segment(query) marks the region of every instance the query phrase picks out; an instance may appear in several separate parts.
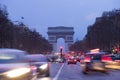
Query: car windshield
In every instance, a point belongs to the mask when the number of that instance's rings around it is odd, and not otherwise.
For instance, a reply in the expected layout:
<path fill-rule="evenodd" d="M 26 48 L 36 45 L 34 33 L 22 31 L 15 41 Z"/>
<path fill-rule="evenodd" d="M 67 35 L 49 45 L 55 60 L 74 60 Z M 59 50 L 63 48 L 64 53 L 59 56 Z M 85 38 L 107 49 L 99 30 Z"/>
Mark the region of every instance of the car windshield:
<path fill-rule="evenodd" d="M 101 60 L 101 55 L 96 55 L 92 56 L 92 59 L 95 60 Z"/>

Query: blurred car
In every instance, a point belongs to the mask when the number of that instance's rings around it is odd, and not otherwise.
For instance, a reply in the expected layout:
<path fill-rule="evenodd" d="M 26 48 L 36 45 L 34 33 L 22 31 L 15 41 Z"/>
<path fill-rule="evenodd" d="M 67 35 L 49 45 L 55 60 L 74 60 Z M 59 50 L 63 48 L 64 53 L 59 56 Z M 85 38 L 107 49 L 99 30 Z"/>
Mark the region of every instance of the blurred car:
<path fill-rule="evenodd" d="M 65 58 L 64 57 L 56 56 L 52 56 L 54 55 L 50 56 L 47 56 L 48 61 L 51 62 L 56 62 L 61 63 L 65 62 Z"/>
<path fill-rule="evenodd" d="M 13 49 L 0 49 L 0 80 L 32 80 L 34 77 L 33 72 L 26 58 L 25 57 L 27 54 L 27 52 L 21 50 Z"/>
<path fill-rule="evenodd" d="M 44 75 L 47 77 L 51 76 L 50 75 L 50 70 L 49 72 L 50 66 L 50 65 L 47 59 L 47 57 L 41 54 L 31 54 L 33 55 L 28 55 L 27 57 L 29 60 L 31 65 L 32 65 L 36 66 L 37 76 Z"/>
<path fill-rule="evenodd" d="M 48 61 L 51 62 L 55 62 L 56 56 L 52 55 L 48 55 L 46 56 Z"/>
<path fill-rule="evenodd" d="M 80 61 L 80 57 L 78 56 L 76 56 L 76 59 L 79 63 Z"/>
<path fill-rule="evenodd" d="M 104 56 L 107 57 L 106 61 L 104 61 L 105 63 L 105 67 L 111 69 L 120 69 L 120 54 L 116 54 L 112 55 Z"/>
<path fill-rule="evenodd" d="M 97 53 L 88 53 L 86 54 L 84 59 L 84 63 L 82 67 L 82 71 L 85 75 L 86 74 L 89 72 L 93 71 L 97 71 L 105 73 L 107 73 L 105 66 L 105 64 L 102 60 L 102 56 L 105 55 L 99 52 Z"/>
<path fill-rule="evenodd" d="M 56 58 L 55 61 L 56 62 L 60 63 L 64 63 L 66 61 L 62 58 Z"/>
<path fill-rule="evenodd" d="M 68 64 L 76 64 L 77 62 L 77 61 L 75 57 L 69 57 L 67 61 Z"/>

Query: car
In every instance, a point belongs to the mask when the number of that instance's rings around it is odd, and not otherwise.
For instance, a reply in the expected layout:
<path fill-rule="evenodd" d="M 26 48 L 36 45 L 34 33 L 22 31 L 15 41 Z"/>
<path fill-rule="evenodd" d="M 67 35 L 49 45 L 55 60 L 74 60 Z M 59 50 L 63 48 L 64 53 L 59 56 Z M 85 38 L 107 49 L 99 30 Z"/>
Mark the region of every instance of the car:
<path fill-rule="evenodd" d="M 60 63 L 64 63 L 66 61 L 62 58 L 56 58 L 55 61 L 56 62 Z"/>
<path fill-rule="evenodd" d="M 79 63 L 80 61 L 80 57 L 78 56 L 76 56 L 76 59 Z"/>
<path fill-rule="evenodd" d="M 107 73 L 107 71 L 105 67 L 105 63 L 103 62 L 102 57 L 104 54 L 101 52 L 97 52 L 99 53 L 86 53 L 85 57 L 84 58 L 84 63 L 82 65 L 82 71 L 84 74 L 88 74 L 88 73 L 93 71 L 97 71 L 105 73 Z"/>
<path fill-rule="evenodd" d="M 104 61 L 105 63 L 105 67 L 109 69 L 120 69 L 120 54 L 114 54 L 112 55 L 108 55 L 107 57 L 110 57 L 108 58 L 106 59 L 108 60 Z M 105 56 L 105 57 L 106 57 L 106 56 Z"/>
<path fill-rule="evenodd" d="M 69 57 L 67 61 L 68 64 L 76 64 L 77 62 L 76 58 L 72 56 L 73 57 Z"/>
<path fill-rule="evenodd" d="M 49 77 L 50 75 L 50 70 L 49 72 L 50 68 L 50 65 L 48 61 L 46 56 L 41 54 L 34 54 L 30 55 L 27 55 L 27 57 L 29 60 L 31 65 L 36 66 L 37 77 L 44 75 L 44 76 Z"/>
<path fill-rule="evenodd" d="M 50 62 L 54 62 L 56 57 L 53 55 L 48 55 L 46 56 L 48 61 Z"/>
<path fill-rule="evenodd" d="M 33 70 L 32 70 L 30 65 L 29 64 L 28 60 L 26 58 L 27 52 L 25 51 L 20 50 L 16 49 L 6 48 L 1 48 L 0 51 L 0 80 L 33 80 L 35 77 L 34 73 L 33 75 Z"/>

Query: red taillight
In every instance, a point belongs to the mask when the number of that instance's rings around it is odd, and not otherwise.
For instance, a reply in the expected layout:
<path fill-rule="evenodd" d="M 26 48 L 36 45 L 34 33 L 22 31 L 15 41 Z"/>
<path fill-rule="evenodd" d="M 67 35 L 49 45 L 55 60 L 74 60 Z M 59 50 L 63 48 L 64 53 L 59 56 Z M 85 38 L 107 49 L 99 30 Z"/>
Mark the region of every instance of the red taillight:
<path fill-rule="evenodd" d="M 102 62 L 107 62 L 112 61 L 112 58 L 109 56 L 102 56 L 102 60 L 101 58 Z"/>
<path fill-rule="evenodd" d="M 75 62 L 78 60 L 74 59 Z"/>
<path fill-rule="evenodd" d="M 84 62 L 90 62 L 91 58 L 90 60 L 90 57 L 85 57 L 84 60 Z"/>
<path fill-rule="evenodd" d="M 68 61 L 70 61 L 69 58 Z"/>

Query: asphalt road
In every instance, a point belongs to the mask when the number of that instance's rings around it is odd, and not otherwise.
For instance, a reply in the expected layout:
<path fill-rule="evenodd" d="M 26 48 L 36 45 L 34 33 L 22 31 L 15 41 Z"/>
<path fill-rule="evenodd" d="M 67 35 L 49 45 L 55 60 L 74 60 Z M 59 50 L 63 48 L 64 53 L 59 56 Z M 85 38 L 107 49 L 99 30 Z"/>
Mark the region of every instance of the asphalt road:
<path fill-rule="evenodd" d="M 37 79 L 38 80 L 120 80 L 120 70 L 110 70 L 109 68 L 108 73 L 108 74 L 97 72 L 92 72 L 86 75 L 81 73 L 82 69 L 80 64 L 79 61 L 76 65 L 72 64 L 68 65 L 67 63 L 51 63 L 50 73 L 50 77 L 46 77 L 42 76 Z"/>

